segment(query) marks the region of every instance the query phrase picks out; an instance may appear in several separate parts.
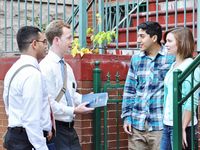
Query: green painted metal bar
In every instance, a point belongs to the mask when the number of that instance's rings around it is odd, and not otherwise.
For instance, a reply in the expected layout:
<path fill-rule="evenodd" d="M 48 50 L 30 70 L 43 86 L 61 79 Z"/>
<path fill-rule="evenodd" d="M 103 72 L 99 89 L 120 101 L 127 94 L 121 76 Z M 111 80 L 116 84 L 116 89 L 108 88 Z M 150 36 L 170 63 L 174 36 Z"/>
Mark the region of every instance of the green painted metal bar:
<path fill-rule="evenodd" d="M 119 17 L 118 19 L 119 13 L 119 0 L 116 0 L 116 25 L 119 25 Z M 118 40 L 119 34 L 119 26 L 116 26 L 116 50 L 118 50 L 118 46 L 119 42 Z"/>
<path fill-rule="evenodd" d="M 72 37 L 74 40 L 74 0 L 71 1 L 72 5 L 72 10 L 71 8 L 72 12 Z"/>
<path fill-rule="evenodd" d="M 200 9 L 197 9 L 197 51 L 200 52 Z M 197 8 L 200 8 L 200 4 L 198 1 L 197 6 Z"/>
<path fill-rule="evenodd" d="M 165 21 L 166 19 L 165 23 L 166 21 L 166 32 L 168 29 L 168 0 L 166 0 L 166 8 L 165 6 L 166 10 L 166 16 Z"/>
<path fill-rule="evenodd" d="M 139 0 L 137 0 L 137 26 L 139 25 L 139 6 L 138 3 L 139 5 Z M 137 48 L 139 48 L 139 43 L 137 41 Z M 136 27 L 137 33 L 137 37 L 138 35 L 138 28 Z"/>
<path fill-rule="evenodd" d="M 109 13 L 110 11 L 109 20 L 109 30 L 113 29 L 112 28 L 112 24 L 111 17 L 112 13 L 111 6 L 111 1 L 109 4 Z"/>
<path fill-rule="evenodd" d="M 127 1 L 125 5 L 125 10 L 126 24 L 126 48 L 129 48 L 129 19 L 128 15 L 129 9 L 128 10 L 129 5 L 129 1 Z"/>
<path fill-rule="evenodd" d="M 11 19 L 10 17 L 11 21 L 10 19 L 11 23 L 10 21 L 11 25 L 11 50 L 12 52 L 14 48 L 13 41 L 14 41 L 13 38 L 14 38 L 13 35 L 13 0 L 11 0 L 10 3 L 10 11 Z"/>
<path fill-rule="evenodd" d="M 4 12 L 5 10 L 4 19 L 4 38 L 5 36 L 4 40 L 5 42 L 4 41 L 5 46 L 4 44 L 5 51 L 7 51 L 7 0 L 4 0 Z"/>
<path fill-rule="evenodd" d="M 87 11 L 86 13 L 87 2 L 85 1 L 80 1 L 79 4 L 79 38 L 80 46 L 81 48 L 86 47 L 86 29 L 87 19 L 86 21 L 87 17 L 86 19 Z"/>
<path fill-rule="evenodd" d="M 35 23 L 34 14 L 35 10 L 34 9 L 34 0 L 32 0 L 32 25 L 33 27 Z"/>
<path fill-rule="evenodd" d="M 186 18 L 187 20 L 186 13 L 186 0 L 184 0 L 184 27 L 186 27 Z"/>
<path fill-rule="evenodd" d="M 104 0 L 99 0 L 98 3 L 98 9 L 100 17 L 100 20 L 102 21 L 98 22 L 98 30 L 99 32 L 104 31 Z M 100 45 L 99 52 L 99 54 L 104 54 L 105 52 L 104 48 L 103 50 L 103 45 Z"/>
<path fill-rule="evenodd" d="M 96 108 L 94 111 L 93 121 L 93 125 L 94 135 L 93 142 L 94 150 L 101 150 L 101 120 L 98 118 L 101 118 L 101 110 L 100 108 Z M 93 89 L 94 93 L 96 93 L 100 92 L 101 88 L 101 69 L 99 67 L 100 63 L 99 61 L 95 61 L 94 63 L 95 67 L 93 70 Z"/>
<path fill-rule="evenodd" d="M 177 0 L 175 0 L 175 19 L 174 17 L 175 21 L 175 27 L 177 27 Z"/>
<path fill-rule="evenodd" d="M 195 39 L 196 36 L 195 29 L 195 8 L 196 10 L 195 5 L 195 1 L 193 1 L 193 9 L 192 22 L 193 22 L 192 25 L 192 31 Z"/>
<path fill-rule="evenodd" d="M 57 21 L 58 17 L 58 0 L 56 0 L 55 3 L 55 18 Z"/>
<path fill-rule="evenodd" d="M 179 127 L 182 127 L 182 107 L 183 106 L 179 105 L 179 101 L 177 100 L 181 99 L 182 95 L 181 97 L 181 87 L 179 85 L 179 80 L 178 76 L 182 73 L 181 72 L 180 70 L 175 70 L 173 73 L 173 117 L 174 115 L 173 122 L 173 150 L 181 150 L 182 148 L 182 128 Z"/>
<path fill-rule="evenodd" d="M 191 120 L 192 125 L 191 128 L 191 136 L 190 134 L 191 138 L 191 142 L 190 140 L 191 144 L 191 149 L 193 150 L 195 146 L 194 142 L 195 138 L 194 135 L 195 137 L 194 123 L 194 116 L 193 118 L 194 114 L 194 110 L 193 112 L 194 108 L 194 94 L 192 94 L 191 97 L 191 111 L 192 109 Z M 194 87 L 194 72 L 192 72 L 191 77 L 191 87 Z"/>
<path fill-rule="evenodd" d="M 42 0 L 40 0 L 40 8 L 39 6 L 40 10 L 39 21 L 40 19 L 39 23 L 39 26 L 42 31 L 42 23 L 43 25 L 42 20 Z"/>
<path fill-rule="evenodd" d="M 108 16 L 107 18 L 108 14 L 108 0 L 106 0 L 105 3 L 106 3 L 105 8 L 105 31 L 108 31 L 108 18 L 107 20 Z"/>
<path fill-rule="evenodd" d="M 158 0 L 156 0 L 156 22 L 158 22 Z"/>
<path fill-rule="evenodd" d="M 97 28 L 96 15 L 96 0 L 94 0 L 94 4 L 92 6 L 92 13 L 93 11 L 92 16 L 92 24 L 94 32 L 95 35 L 97 32 Z"/>
<path fill-rule="evenodd" d="M 149 19 L 149 1 L 147 0 L 146 3 L 146 21 L 150 20 Z"/>
<path fill-rule="evenodd" d="M 20 0 L 18 0 L 18 30 L 20 27 Z"/>
<path fill-rule="evenodd" d="M 27 26 L 27 0 L 25 0 L 25 6 L 24 4 L 25 8 L 24 13 L 25 22 L 25 26 Z"/>
<path fill-rule="evenodd" d="M 47 3 L 47 7 L 48 11 L 47 9 L 47 16 L 48 14 L 47 18 L 48 20 L 47 21 L 49 25 L 50 21 L 50 0 L 48 0 Z"/>
<path fill-rule="evenodd" d="M 63 0 L 63 19 L 65 23 L 66 21 L 66 0 Z"/>

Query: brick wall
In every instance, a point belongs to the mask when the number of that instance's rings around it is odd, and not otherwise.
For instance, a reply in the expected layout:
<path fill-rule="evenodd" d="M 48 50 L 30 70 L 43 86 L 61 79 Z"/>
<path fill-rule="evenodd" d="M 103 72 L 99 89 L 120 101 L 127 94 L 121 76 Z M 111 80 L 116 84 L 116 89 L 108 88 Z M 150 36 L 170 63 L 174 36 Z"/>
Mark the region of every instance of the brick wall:
<path fill-rule="evenodd" d="M 106 80 L 106 76 L 109 71 L 111 76 L 111 81 L 115 81 L 115 75 L 118 70 L 120 74 L 120 82 L 123 83 L 126 77 L 129 61 L 130 63 L 130 56 L 126 56 L 104 55 L 85 55 L 81 58 L 80 56 L 73 58 L 67 55 L 66 54 L 65 59 L 72 67 L 74 71 L 75 76 L 77 80 L 78 88 L 79 92 L 84 94 L 93 91 L 92 85 L 93 87 L 92 80 L 93 82 L 92 75 L 92 71 L 94 67 L 94 61 L 99 59 L 100 63 L 100 68 L 103 70 L 101 75 L 103 82 Z M 77 115 L 75 121 L 75 127 L 77 132 L 79 136 L 80 141 L 83 150 L 94 150 L 92 146 L 93 124 L 92 122 L 93 118 L 93 114 L 89 114 L 85 115 Z M 0 137 L 2 137 L 6 129 L 7 125 L 7 117 L 5 114 L 4 106 L 2 97 L 3 89 L 3 80 L 5 75 L 7 71 L 10 67 L 19 57 L 15 56 L 9 57 L 0 57 L 0 69 L 1 67 L 0 76 Z M 109 116 L 109 123 L 108 127 L 109 131 L 109 149 L 112 150 L 116 144 L 115 137 L 116 127 L 113 123 L 113 121 L 116 117 L 114 111 L 116 107 L 109 104 L 109 108 L 108 112 Z M 120 149 L 127 149 L 127 137 L 123 132 L 122 125 L 119 126 L 120 134 Z M 2 143 L 2 138 L 0 138 L 0 150 L 3 150 Z M 118 107 L 121 109 L 121 106 Z"/>
<path fill-rule="evenodd" d="M 108 72 L 110 72 L 111 78 L 111 82 L 114 83 L 115 81 L 115 75 L 118 70 L 120 77 L 120 83 L 124 83 L 126 77 L 128 66 L 130 60 L 130 56 L 126 56 L 104 55 L 85 55 L 81 58 L 80 56 L 73 58 L 67 55 L 66 54 L 65 59 L 72 67 L 74 71 L 77 80 L 78 88 L 79 92 L 84 94 L 93 91 L 92 85 L 93 87 L 92 71 L 94 67 L 94 61 L 99 59 L 100 63 L 100 67 L 102 71 L 101 78 L 102 76 L 102 83 L 106 81 L 106 76 Z M 93 135 L 93 114 L 89 114 L 85 115 L 77 115 L 75 121 L 75 127 L 77 132 L 79 136 L 80 141 L 83 150 L 94 150 L 92 143 Z M 11 57 L 0 57 L 0 69 L 1 67 L 0 75 L 0 137 L 2 137 L 6 129 L 7 125 L 7 118 L 5 114 L 4 106 L 2 98 L 3 86 L 3 81 L 5 74 L 10 67 L 18 58 L 13 56 Z M 116 149 L 116 118 L 118 117 L 115 112 L 116 108 L 116 104 L 108 104 L 108 108 L 107 112 L 108 116 L 107 122 L 108 120 L 108 150 L 112 150 Z M 119 123 L 120 141 L 120 150 L 127 150 L 127 135 L 123 131 L 122 125 L 122 121 L 123 120 L 119 119 L 120 125 Z M 113 96 L 117 95 L 117 90 L 113 91 L 109 91 L 109 94 Z M 2 143 L 2 138 L 0 138 L 0 150 L 3 150 Z M 103 118 L 101 118 L 102 122 L 101 130 L 103 133 Z M 121 105 L 119 105 L 118 108 L 121 109 Z M 199 141 L 199 150 L 200 148 L 200 139 Z M 101 115 L 103 117 L 103 109 Z M 198 129 L 200 132 L 200 126 Z M 102 145 L 104 144 L 102 140 Z M 118 113 L 121 114 L 121 111 Z M 123 91 L 118 91 L 121 92 Z M 103 135 L 102 138 L 103 140 Z"/>

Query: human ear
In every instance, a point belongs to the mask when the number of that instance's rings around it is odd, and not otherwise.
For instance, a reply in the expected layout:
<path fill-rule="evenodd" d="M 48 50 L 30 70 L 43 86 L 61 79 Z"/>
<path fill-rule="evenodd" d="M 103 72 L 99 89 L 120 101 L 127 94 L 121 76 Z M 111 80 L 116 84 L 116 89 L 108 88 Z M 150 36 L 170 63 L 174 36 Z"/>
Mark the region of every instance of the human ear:
<path fill-rule="evenodd" d="M 153 42 L 157 42 L 157 35 L 154 35 L 152 38 Z"/>

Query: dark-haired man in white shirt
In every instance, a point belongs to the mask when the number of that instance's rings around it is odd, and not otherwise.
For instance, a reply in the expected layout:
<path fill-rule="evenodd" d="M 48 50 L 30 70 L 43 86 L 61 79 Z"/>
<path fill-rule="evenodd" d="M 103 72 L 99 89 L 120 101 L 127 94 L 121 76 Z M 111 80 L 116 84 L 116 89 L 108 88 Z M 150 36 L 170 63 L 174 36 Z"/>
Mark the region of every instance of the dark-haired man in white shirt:
<path fill-rule="evenodd" d="M 6 145 L 8 150 L 32 150 L 33 148 L 37 150 L 48 150 L 46 143 L 46 139 L 44 136 L 44 132 L 50 132 L 52 127 L 50 117 L 50 108 L 48 100 L 48 94 L 45 87 L 45 83 L 41 74 L 38 62 L 46 55 L 47 47 L 47 41 L 44 34 L 36 27 L 28 26 L 24 26 L 18 30 L 17 37 L 17 41 L 18 47 L 21 53 L 20 57 L 12 66 L 7 73 L 5 77 L 4 84 L 4 90 L 3 95 L 5 106 L 6 112 L 8 116 L 8 131 L 5 140 Z M 18 71 L 18 69 L 25 65 L 29 65 Z"/>

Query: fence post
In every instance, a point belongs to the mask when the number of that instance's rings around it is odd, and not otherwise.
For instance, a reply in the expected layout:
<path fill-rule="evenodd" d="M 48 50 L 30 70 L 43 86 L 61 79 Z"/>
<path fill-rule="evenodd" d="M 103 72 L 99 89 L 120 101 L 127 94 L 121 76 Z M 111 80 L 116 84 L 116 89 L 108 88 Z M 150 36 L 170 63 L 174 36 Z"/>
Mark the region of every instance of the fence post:
<path fill-rule="evenodd" d="M 173 117 L 174 115 L 173 122 L 173 150 L 181 150 L 182 148 L 182 106 L 183 105 L 179 104 L 179 100 L 180 100 L 182 96 L 181 95 L 181 87 L 179 85 L 179 79 L 178 77 L 181 72 L 180 70 L 175 70 L 173 73 Z"/>
<path fill-rule="evenodd" d="M 93 132 L 94 130 L 93 138 L 94 150 L 101 150 L 101 110 L 100 108 L 96 108 L 94 111 L 93 120 Z M 95 67 L 93 70 L 93 89 L 94 93 L 96 93 L 100 92 L 101 88 L 101 69 L 99 67 L 100 63 L 99 61 L 95 61 L 94 63 Z"/>
<path fill-rule="evenodd" d="M 100 14 L 99 18 L 100 16 L 100 21 L 98 23 L 98 27 L 99 31 L 98 29 L 99 32 L 104 31 L 104 0 L 99 0 L 98 4 L 99 16 Z M 100 54 L 104 54 L 105 52 L 105 50 L 103 48 L 104 43 L 102 44 L 100 44 L 99 51 Z"/>
<path fill-rule="evenodd" d="M 80 46 L 81 48 L 86 47 L 86 35 L 87 21 L 88 23 L 87 18 L 87 9 L 86 11 L 87 7 L 87 1 L 83 0 L 80 0 L 79 3 L 79 38 Z"/>

